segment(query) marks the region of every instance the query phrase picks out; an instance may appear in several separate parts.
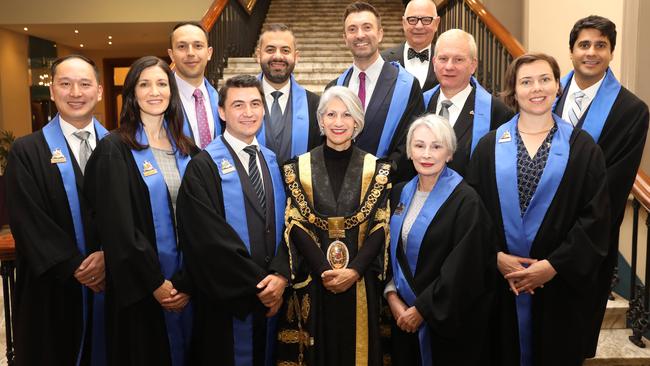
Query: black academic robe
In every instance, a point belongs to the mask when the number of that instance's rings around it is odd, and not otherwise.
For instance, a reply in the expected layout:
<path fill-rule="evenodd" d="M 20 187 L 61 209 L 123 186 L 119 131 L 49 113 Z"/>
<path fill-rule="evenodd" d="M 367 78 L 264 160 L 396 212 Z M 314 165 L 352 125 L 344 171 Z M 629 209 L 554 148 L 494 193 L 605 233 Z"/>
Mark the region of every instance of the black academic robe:
<path fill-rule="evenodd" d="M 404 59 L 404 49 L 407 43 L 403 42 L 398 46 L 384 50 L 381 53 L 382 58 L 386 61 L 398 61 L 403 68 L 405 64 Z M 427 91 L 439 84 L 434 71 L 433 66 L 433 51 L 434 45 L 432 45 L 431 49 L 429 68 L 426 79 L 424 84 L 421 88 L 423 92 Z"/>
<path fill-rule="evenodd" d="M 16 245 L 16 280 L 14 317 L 15 365 L 75 365 L 81 341 L 83 324 L 82 299 L 82 285 L 72 276 L 85 257 L 77 248 L 74 228 L 67 197 L 58 167 L 50 161 L 52 155 L 42 131 L 15 140 L 10 152 L 6 171 L 8 208 L 11 229 Z M 78 191 L 88 254 L 99 249 L 88 213 L 88 204 L 81 194 L 84 182 L 83 176 L 75 159 L 73 164 Z M 90 338 L 93 330 L 88 326 L 82 366 L 89 364 Z M 88 314 L 92 315 L 92 295 L 88 297 Z M 90 326 L 93 321 L 89 315 L 87 322 Z"/>
<path fill-rule="evenodd" d="M 582 364 L 593 306 L 591 302 L 595 287 L 596 273 L 607 252 L 609 232 L 609 201 L 604 160 L 601 151 L 586 132 L 576 129 L 569 140 L 570 152 L 566 169 L 530 249 L 530 257 L 539 260 L 547 259 L 558 274 L 541 288 L 537 288 L 532 298 L 532 352 L 535 366 L 576 366 Z M 508 253 L 495 174 L 495 149 L 496 131 L 491 131 L 479 143 L 474 153 L 465 178 L 476 190 L 483 200 L 497 229 L 497 251 Z M 495 311 L 490 331 L 495 354 L 491 364 L 497 366 L 518 366 L 520 361 L 518 327 L 514 294 L 510 290 L 507 282 L 498 271 Z"/>
<path fill-rule="evenodd" d="M 415 291 L 416 297 L 415 306 L 426 321 L 431 335 L 431 352 L 433 365 L 478 365 L 484 362 L 488 354 L 488 321 L 494 298 L 494 275 L 496 259 L 494 250 L 495 232 L 488 213 L 476 192 L 466 182 L 461 182 L 443 204 L 427 228 L 418 256 L 415 276 L 411 272 L 404 253 L 402 240 L 390 245 L 398 245 L 397 258 L 407 280 Z M 392 366 L 414 366 L 420 362 L 420 350 L 417 333 L 407 333 L 398 328 L 393 318 L 391 330 Z M 395 213 L 404 184 L 398 184 L 391 192 L 391 212 Z M 467 353 L 467 342 L 470 334 L 472 351 Z"/>
<path fill-rule="evenodd" d="M 473 88 L 465 103 L 457 120 L 453 127 L 457 140 L 457 148 L 448 166 L 454 170 L 462 176 L 464 176 L 470 160 L 471 151 L 476 90 L 477 89 Z M 509 121 L 514 115 L 513 111 L 506 106 L 499 98 L 492 96 L 490 120 L 490 130 L 494 130 L 504 123 Z M 436 113 L 436 108 L 440 92 L 439 90 L 432 96 L 428 106 L 426 108 L 426 113 Z"/>
<path fill-rule="evenodd" d="M 359 147 L 372 154 L 376 154 L 395 87 L 398 71 L 390 62 L 385 62 L 374 90 L 365 110 L 364 128 L 356 140 Z M 391 176 L 394 182 L 407 181 L 415 175 L 412 164 L 408 159 L 406 153 L 406 134 L 411 123 L 423 113 L 423 95 L 418 81 L 414 78 L 406 108 L 400 119 L 391 140 L 386 157 L 394 163 L 394 170 Z M 344 81 L 343 85 L 348 87 L 351 71 Z M 326 89 L 337 84 L 336 78 L 327 85 Z M 358 143 L 363 139 L 369 142 L 367 147 Z"/>
<path fill-rule="evenodd" d="M 623 86 L 620 91 L 608 115 L 598 142 L 603 152 L 607 169 L 607 177 L 611 207 L 612 227 L 608 255 L 599 272 L 599 294 L 594 302 L 595 308 L 595 314 L 592 326 L 592 346 L 586 356 L 592 358 L 595 354 L 601 323 L 606 309 L 607 298 L 610 292 L 613 270 L 617 263 L 619 254 L 618 250 L 619 232 L 624 215 L 628 197 L 635 179 L 643 153 L 647 134 L 649 117 L 648 106 Z M 563 96 L 558 102 L 555 113 L 562 116 L 566 96 L 569 85 L 567 85 Z M 583 122 L 589 112 L 589 108 L 583 115 L 579 123 Z"/>
<path fill-rule="evenodd" d="M 253 321 L 253 365 L 263 366 L 266 347 L 266 314 L 268 310 L 258 299 L 256 285 L 269 274 L 277 273 L 289 279 L 289 262 L 285 245 L 281 243 L 275 256 L 275 215 L 272 183 L 266 163 L 262 159 L 262 172 L 267 204 L 266 217 L 262 217 L 258 201 L 247 174 L 234 152 L 230 149 L 235 162 L 236 171 L 230 174 L 239 174 L 244 192 L 246 214 L 251 250 L 250 255 L 234 228 L 227 223 L 221 180 L 217 166 L 208 152 L 202 151 L 191 160 L 186 170 L 177 200 L 177 209 L 179 242 L 184 254 L 185 265 L 194 285 L 194 319 L 190 365 L 216 365 L 231 366 L 235 363 L 233 332 L 233 317 L 243 320 L 252 313 Z"/>
<path fill-rule="evenodd" d="M 171 365 L 169 342 L 162 308 L 153 295 L 154 291 L 163 284 L 164 279 L 159 260 L 148 188 L 133 157 L 131 150 L 117 133 L 111 133 L 99 143 L 86 167 L 86 183 L 84 191 L 90 202 L 97 225 L 100 240 L 105 252 L 107 281 L 106 286 L 106 322 L 107 350 L 109 365 Z M 180 270 L 170 280 L 179 292 L 191 293 L 190 283 Z M 168 205 L 172 211 L 171 198 Z"/>
<path fill-rule="evenodd" d="M 379 277 L 383 276 L 387 227 L 379 228 L 381 221 L 375 217 L 367 220 L 367 225 L 363 232 L 364 242 L 359 244 L 360 226 L 345 230 L 345 238 L 341 239 L 349 251 L 349 262 L 347 266 L 360 274 L 361 280 L 342 293 L 333 294 L 324 287 L 321 278 L 323 271 L 332 269 L 325 254 L 332 241 L 327 232 L 305 222 L 306 227 L 314 236 L 308 235 L 305 230 L 295 226 L 291 227 L 289 234 L 294 286 L 279 321 L 278 361 L 296 362 L 303 354 L 306 365 L 321 366 L 353 365 L 357 356 L 367 359 L 367 365 L 378 366 L 383 364 L 380 347 L 379 310 L 381 289 Z M 350 215 L 356 211 L 360 204 L 361 186 L 365 152 L 353 146 L 346 170 L 337 178 L 329 176 L 324 157 L 323 147 L 318 147 L 310 152 L 314 210 L 325 218 Z M 302 331 L 302 339 L 308 340 L 306 344 L 300 345 L 285 340 L 283 334 L 298 330 Z M 385 188 L 377 199 L 377 209 L 386 210 L 388 193 Z M 332 185 L 333 179 L 342 180 L 338 197 L 334 196 Z M 375 174 L 381 165 L 388 163 L 384 160 L 378 160 L 373 170 Z M 287 210 L 296 205 L 293 200 Z"/>

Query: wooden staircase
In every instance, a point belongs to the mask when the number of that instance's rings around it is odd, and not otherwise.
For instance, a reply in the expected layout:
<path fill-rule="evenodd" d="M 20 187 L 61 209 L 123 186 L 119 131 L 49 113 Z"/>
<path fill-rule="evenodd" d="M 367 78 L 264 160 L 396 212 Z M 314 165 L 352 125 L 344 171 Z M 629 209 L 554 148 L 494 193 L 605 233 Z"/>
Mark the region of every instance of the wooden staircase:
<path fill-rule="evenodd" d="M 289 26 L 295 34 L 300 55 L 294 73 L 297 81 L 307 89 L 320 94 L 327 83 L 336 78 L 352 64 L 352 57 L 345 45 L 343 37 L 343 10 L 350 0 L 272 0 L 264 24 L 277 23 L 283 23 Z M 380 12 L 384 34 L 380 49 L 384 49 L 394 47 L 403 41 L 401 19 L 404 9 L 401 0 L 376 0 L 370 1 Z M 257 74 L 261 71 L 253 54 L 249 57 L 229 58 L 227 66 L 224 70 L 223 79 L 219 81 L 219 86 L 226 79 L 238 74 Z"/>

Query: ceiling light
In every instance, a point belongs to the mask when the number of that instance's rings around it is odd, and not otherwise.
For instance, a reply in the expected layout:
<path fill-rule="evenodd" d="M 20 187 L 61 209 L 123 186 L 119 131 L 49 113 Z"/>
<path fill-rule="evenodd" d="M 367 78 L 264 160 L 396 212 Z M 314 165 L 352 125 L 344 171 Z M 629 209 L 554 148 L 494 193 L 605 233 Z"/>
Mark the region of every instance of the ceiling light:
<path fill-rule="evenodd" d="M 23 29 L 24 31 L 28 31 L 28 27 L 24 27 Z"/>
<path fill-rule="evenodd" d="M 112 39 L 112 36 L 110 35 L 109 34 L 108 39 Z"/>
<path fill-rule="evenodd" d="M 80 47 L 83 48 L 84 46 L 84 44 L 80 44 Z"/>
<path fill-rule="evenodd" d="M 77 30 L 76 28 L 74 31 L 75 34 L 78 34 L 79 32 L 78 28 Z"/>
<path fill-rule="evenodd" d="M 108 44 L 111 45 L 112 45 L 112 41 L 108 41 Z"/>

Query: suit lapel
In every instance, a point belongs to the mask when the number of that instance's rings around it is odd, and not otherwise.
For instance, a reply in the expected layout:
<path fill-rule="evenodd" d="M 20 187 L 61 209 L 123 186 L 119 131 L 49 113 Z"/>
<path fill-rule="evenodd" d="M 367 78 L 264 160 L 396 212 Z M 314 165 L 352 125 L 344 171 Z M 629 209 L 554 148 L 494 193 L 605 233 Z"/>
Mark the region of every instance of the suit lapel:
<path fill-rule="evenodd" d="M 436 113 L 437 101 L 440 95 L 440 89 L 437 90 L 432 96 L 428 106 L 426 106 L 426 111 L 430 113 Z"/>
<path fill-rule="evenodd" d="M 265 220 L 265 216 L 262 211 L 259 201 L 255 192 L 250 182 L 250 179 L 243 165 L 240 160 L 238 155 L 232 148 L 224 138 L 223 140 L 224 144 L 229 150 L 233 158 L 237 172 L 239 176 L 243 191 L 244 195 L 246 199 L 254 209 L 255 213 L 263 220 Z M 258 152 L 258 159 L 260 154 Z"/>
<path fill-rule="evenodd" d="M 564 89 L 561 97 L 560 98 L 557 102 L 555 108 L 554 113 L 561 117 L 563 113 L 563 109 L 566 101 L 567 95 L 567 93 L 569 89 L 569 85 L 567 85 L 565 89 Z"/>
<path fill-rule="evenodd" d="M 389 106 L 391 101 L 386 101 L 389 91 L 393 89 L 396 80 L 398 75 L 398 70 L 389 62 L 385 62 L 374 89 L 373 93 L 366 109 L 366 113 L 365 118 L 366 122 L 373 121 L 375 116 L 380 109 L 380 106 L 386 102 Z"/>
<path fill-rule="evenodd" d="M 457 141 L 462 141 L 466 136 L 466 134 L 470 133 L 473 122 L 474 117 L 475 95 L 477 89 L 473 88 L 464 105 L 459 116 L 454 125 L 454 131 L 457 137 Z M 471 134 L 469 137 L 471 142 Z"/>
<path fill-rule="evenodd" d="M 402 67 L 405 67 L 404 50 L 406 45 L 404 41 L 398 49 L 398 58 L 399 62 Z"/>

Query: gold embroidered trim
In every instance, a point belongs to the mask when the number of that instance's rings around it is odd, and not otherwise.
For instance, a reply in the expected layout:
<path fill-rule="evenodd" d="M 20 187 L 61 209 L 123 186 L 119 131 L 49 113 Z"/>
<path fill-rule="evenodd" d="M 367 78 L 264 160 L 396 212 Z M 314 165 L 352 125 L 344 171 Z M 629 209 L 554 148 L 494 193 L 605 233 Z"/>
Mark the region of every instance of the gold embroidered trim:
<path fill-rule="evenodd" d="M 290 344 L 300 344 L 304 346 L 313 346 L 314 342 L 314 338 L 310 336 L 308 332 L 289 329 L 285 329 L 278 333 L 278 340 L 283 343 Z"/>

